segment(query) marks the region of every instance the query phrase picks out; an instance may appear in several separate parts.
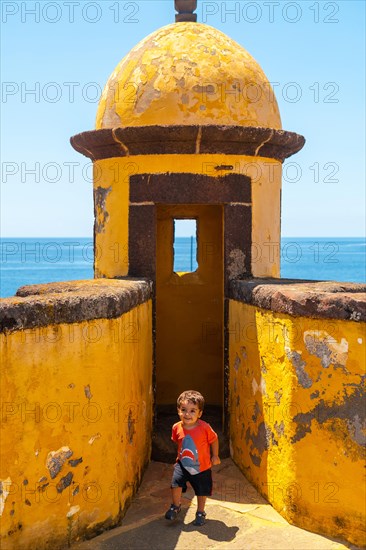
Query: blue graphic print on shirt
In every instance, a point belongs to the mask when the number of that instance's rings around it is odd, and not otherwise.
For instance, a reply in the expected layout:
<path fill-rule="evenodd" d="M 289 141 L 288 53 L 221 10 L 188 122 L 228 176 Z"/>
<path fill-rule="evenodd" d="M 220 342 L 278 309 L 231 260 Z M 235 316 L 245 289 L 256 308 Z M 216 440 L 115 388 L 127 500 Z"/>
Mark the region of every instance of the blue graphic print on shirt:
<path fill-rule="evenodd" d="M 180 453 L 180 460 L 182 465 L 190 474 L 194 475 L 200 473 L 200 464 L 198 458 L 198 452 L 194 442 L 190 435 L 186 435 L 182 441 L 182 445 Z"/>

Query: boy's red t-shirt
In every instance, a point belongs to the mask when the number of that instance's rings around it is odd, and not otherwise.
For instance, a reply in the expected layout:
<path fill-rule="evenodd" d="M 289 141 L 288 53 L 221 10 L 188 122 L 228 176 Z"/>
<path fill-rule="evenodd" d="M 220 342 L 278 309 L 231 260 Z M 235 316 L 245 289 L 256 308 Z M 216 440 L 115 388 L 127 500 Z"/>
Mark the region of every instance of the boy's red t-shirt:
<path fill-rule="evenodd" d="M 211 468 L 210 450 L 210 446 L 217 438 L 217 434 L 208 423 L 199 419 L 196 426 L 191 429 L 185 429 L 181 420 L 172 426 L 172 435 L 171 439 L 178 444 L 178 450 L 177 461 L 179 460 L 184 468 L 190 473 L 194 475 Z"/>

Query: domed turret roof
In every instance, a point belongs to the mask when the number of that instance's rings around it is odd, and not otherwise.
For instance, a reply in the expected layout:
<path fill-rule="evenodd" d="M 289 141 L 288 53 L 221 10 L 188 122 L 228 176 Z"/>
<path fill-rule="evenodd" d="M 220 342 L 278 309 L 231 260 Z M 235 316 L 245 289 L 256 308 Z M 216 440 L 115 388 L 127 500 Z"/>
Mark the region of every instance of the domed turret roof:
<path fill-rule="evenodd" d="M 98 106 L 96 129 L 158 125 L 220 125 L 251 126 L 280 129 L 281 123 L 278 107 L 273 91 L 262 69 L 244 48 L 215 28 L 199 23 L 184 22 L 169 25 L 159 29 L 141 41 L 119 63 L 107 82 Z"/>

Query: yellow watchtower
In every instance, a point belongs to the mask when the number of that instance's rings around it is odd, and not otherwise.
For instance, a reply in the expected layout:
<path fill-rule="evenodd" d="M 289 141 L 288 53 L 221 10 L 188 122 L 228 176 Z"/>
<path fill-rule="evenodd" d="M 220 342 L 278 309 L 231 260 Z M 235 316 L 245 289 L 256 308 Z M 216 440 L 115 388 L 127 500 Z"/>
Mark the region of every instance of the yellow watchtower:
<path fill-rule="evenodd" d="M 208 405 L 204 413 L 221 437 L 220 457 L 229 455 L 255 487 L 289 522 L 308 530 L 342 538 L 359 547 L 365 546 L 364 419 L 366 288 L 363 284 L 279 279 L 281 167 L 283 160 L 302 148 L 304 137 L 282 130 L 276 99 L 262 69 L 244 49 L 222 33 L 195 20 L 196 0 L 176 0 L 177 20 L 142 40 L 118 65 L 108 81 L 98 107 L 96 129 L 73 136 L 71 145 L 94 162 L 95 246 L 95 279 L 24 286 L 13 297 L 3 299 L 0 307 L 2 440 L 0 483 L 1 543 L 5 548 L 61 548 L 120 524 L 151 458 L 168 460 L 171 425 L 165 430 L 168 409 L 176 422 L 175 405 L 179 392 L 193 388 L 202 392 Z M 195 225 L 196 257 L 189 271 L 182 273 L 175 260 L 176 228 L 180 219 Z M 140 536 L 160 529 L 148 511 Z M 222 499 L 233 498 L 236 486 L 222 492 Z M 223 413 L 223 430 L 218 419 L 209 416 Z M 238 547 L 245 534 L 232 543 Z M 135 531 L 127 524 L 128 538 Z"/>
<path fill-rule="evenodd" d="M 268 254 L 268 246 L 280 248 L 280 223 L 281 164 L 285 158 L 298 151 L 305 144 L 302 136 L 282 130 L 278 106 L 270 84 L 261 68 L 246 50 L 221 32 L 207 25 L 195 23 L 195 2 L 183 0 L 176 2 L 177 22 L 157 30 L 139 43 L 122 59 L 109 78 L 99 103 L 95 129 L 72 137 L 73 147 L 94 161 L 95 235 L 95 276 L 110 278 L 127 276 L 151 278 L 155 288 L 156 401 L 159 405 L 172 403 L 183 388 L 194 387 L 204 393 L 210 404 L 223 406 L 225 395 L 225 299 L 230 280 L 255 276 L 279 276 L 279 257 Z M 196 220 L 197 270 L 185 274 L 174 272 L 174 228 L 176 219 Z"/>

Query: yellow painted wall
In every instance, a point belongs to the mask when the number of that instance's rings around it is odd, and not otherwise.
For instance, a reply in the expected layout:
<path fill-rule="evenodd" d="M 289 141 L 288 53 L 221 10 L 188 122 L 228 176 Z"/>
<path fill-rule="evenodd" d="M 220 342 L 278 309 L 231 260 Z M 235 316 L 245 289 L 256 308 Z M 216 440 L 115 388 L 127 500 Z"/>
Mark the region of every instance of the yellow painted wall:
<path fill-rule="evenodd" d="M 19 331 L 1 336 L 2 356 L 1 366 L 2 414 L 1 434 L 2 450 L 1 469 L 2 493 L 1 497 L 2 527 L 1 549 L 25 549 L 60 548 L 81 535 L 96 533 L 99 526 L 107 527 L 117 523 L 122 516 L 126 505 L 138 486 L 142 472 L 150 457 L 152 414 L 152 351 L 151 300 L 133 309 L 119 318 L 110 320 L 102 319 L 72 324 L 55 325 L 37 329 Z M 62 468 L 52 479 L 52 464 Z"/>
<path fill-rule="evenodd" d="M 265 277 L 278 277 L 280 268 L 280 199 L 282 166 L 280 162 L 270 159 L 245 156 L 227 155 L 153 155 L 149 156 L 134 156 L 101 160 L 94 163 L 94 191 L 101 187 L 104 200 L 105 210 L 96 204 L 96 216 L 98 227 L 96 234 L 96 248 L 95 271 L 96 276 L 110 278 L 128 275 L 128 227 L 129 175 L 147 173 L 155 174 L 164 173 L 187 173 L 204 174 L 214 177 L 231 173 L 239 173 L 250 177 L 252 181 L 252 276 Z M 215 170 L 215 166 L 232 164 L 233 170 Z"/>
<path fill-rule="evenodd" d="M 156 404 L 175 404 L 178 395 L 185 389 L 193 388 L 203 393 L 208 404 L 223 405 L 223 350 L 224 292 L 223 255 L 222 249 L 223 215 L 222 207 L 214 205 L 182 206 L 158 205 L 157 210 L 157 265 L 156 288 Z M 178 274 L 173 271 L 174 254 L 173 249 L 174 232 L 173 218 L 197 218 L 197 253 L 198 269 L 192 273 Z"/>
<path fill-rule="evenodd" d="M 360 394 L 362 379 L 365 372 L 365 324 L 349 321 L 296 318 L 231 301 L 229 317 L 230 345 L 229 349 L 230 371 L 230 434 L 232 457 L 245 474 L 278 511 L 291 522 L 301 527 L 333 536 L 341 536 L 358 545 L 365 544 L 365 506 L 366 502 L 362 445 L 366 437 L 361 424 L 364 411 Z"/>

